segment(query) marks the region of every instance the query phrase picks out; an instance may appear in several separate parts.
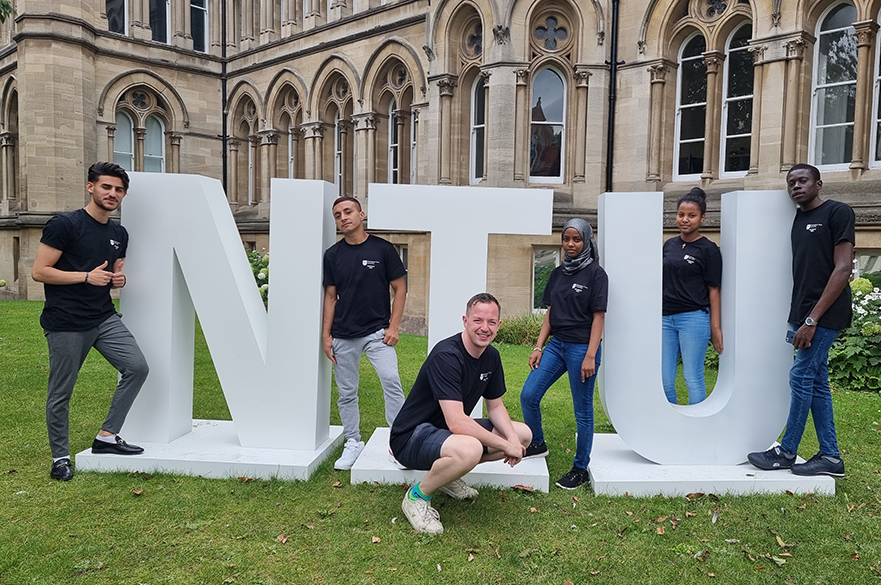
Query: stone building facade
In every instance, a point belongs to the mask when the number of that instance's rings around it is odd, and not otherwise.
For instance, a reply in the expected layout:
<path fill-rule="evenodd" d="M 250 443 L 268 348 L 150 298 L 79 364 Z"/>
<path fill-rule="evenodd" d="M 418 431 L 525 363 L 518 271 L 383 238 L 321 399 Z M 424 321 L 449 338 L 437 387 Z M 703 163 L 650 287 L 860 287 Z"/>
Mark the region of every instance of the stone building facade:
<path fill-rule="evenodd" d="M 268 246 L 269 186 L 271 177 L 323 179 L 363 201 L 369 219 L 369 183 L 470 185 L 554 189 L 555 227 L 574 214 L 595 222 L 598 195 L 605 191 L 665 191 L 668 228 L 677 196 L 698 184 L 710 193 L 709 234 L 718 223 L 719 194 L 738 189 L 782 189 L 785 172 L 795 162 L 813 162 L 823 171 L 826 195 L 849 202 L 857 212 L 857 261 L 869 273 L 881 271 L 881 62 L 878 37 L 880 0 L 524 0 L 16 0 L 16 18 L 0 26 L 0 274 L 8 283 L 6 296 L 38 299 L 43 290 L 28 276 L 43 225 L 51 215 L 83 206 L 85 170 L 95 160 L 113 160 L 132 170 L 197 173 L 222 179 L 244 243 L 258 249 Z M 488 286 L 510 314 L 536 309 L 536 276 L 558 261 L 558 234 L 550 237 L 490 236 Z M 425 330 L 430 236 L 422 233 L 386 233 L 410 268 L 406 329 Z"/>

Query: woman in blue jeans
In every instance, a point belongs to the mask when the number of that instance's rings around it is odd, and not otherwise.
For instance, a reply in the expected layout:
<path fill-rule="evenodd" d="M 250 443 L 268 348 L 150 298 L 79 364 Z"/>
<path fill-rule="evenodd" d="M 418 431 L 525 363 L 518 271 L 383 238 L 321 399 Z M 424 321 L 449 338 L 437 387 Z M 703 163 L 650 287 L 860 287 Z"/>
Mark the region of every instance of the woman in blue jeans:
<path fill-rule="evenodd" d="M 542 301 L 548 306 L 536 345 L 529 358 L 531 371 L 521 392 L 521 405 L 525 423 L 531 428 L 534 442 L 527 448 L 524 458 L 546 456 L 548 449 L 543 436 L 540 403 L 548 388 L 568 371 L 576 422 L 577 436 L 575 458 L 572 469 L 556 482 L 557 486 L 566 489 L 576 489 L 588 480 L 588 467 L 594 432 L 593 413 L 593 399 L 595 380 L 601 357 L 600 341 L 602 336 L 608 293 L 608 277 L 599 264 L 599 250 L 590 225 L 579 217 L 567 222 L 563 227 L 562 240 L 564 255 L 562 264 L 551 273 Z"/>
<path fill-rule="evenodd" d="M 688 404 L 694 404 L 706 399 L 704 364 L 709 340 L 719 354 L 723 348 L 720 315 L 720 292 L 722 269 L 722 257 L 716 244 L 700 234 L 699 228 L 706 217 L 706 193 L 701 189 L 696 187 L 678 200 L 676 222 L 681 234 L 666 241 L 663 248 L 663 294 L 662 377 L 665 394 L 669 402 L 677 404 L 675 383 L 679 354 L 682 358 L 684 375 L 689 395 Z"/>

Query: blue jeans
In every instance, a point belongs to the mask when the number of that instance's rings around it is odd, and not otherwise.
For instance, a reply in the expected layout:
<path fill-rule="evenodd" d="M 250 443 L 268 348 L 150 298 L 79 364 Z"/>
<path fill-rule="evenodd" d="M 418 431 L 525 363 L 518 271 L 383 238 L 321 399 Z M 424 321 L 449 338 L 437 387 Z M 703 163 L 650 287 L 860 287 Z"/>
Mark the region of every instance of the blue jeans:
<path fill-rule="evenodd" d="M 675 381 L 677 372 L 678 358 L 681 352 L 683 365 L 683 371 L 689 395 L 689 405 L 703 401 L 706 397 L 706 388 L 704 374 L 704 364 L 709 340 L 711 336 L 710 315 L 702 310 L 662 316 L 662 377 L 665 394 L 670 403 L 677 404 L 677 399 Z"/>
<path fill-rule="evenodd" d="M 533 435 L 532 442 L 538 444 L 544 442 L 540 403 L 546 391 L 568 370 L 577 430 L 576 454 L 573 466 L 582 469 L 587 469 L 589 464 L 594 432 L 593 402 L 596 374 L 581 382 L 581 367 L 588 349 L 588 344 L 567 343 L 553 338 L 544 349 L 539 366 L 530 373 L 521 392 L 521 407 L 525 423 L 529 426 Z M 601 360 L 601 346 L 597 350 L 595 368 L 599 368 Z"/>
<path fill-rule="evenodd" d="M 786 428 L 781 445 L 785 452 L 796 454 L 804 431 L 809 412 L 812 414 L 821 454 L 839 458 L 830 387 L 828 381 L 828 354 L 832 344 L 837 335 L 837 331 L 817 326 L 810 347 L 797 350 L 795 361 L 790 371 L 791 403 Z M 794 329 L 799 328 L 793 324 Z"/>

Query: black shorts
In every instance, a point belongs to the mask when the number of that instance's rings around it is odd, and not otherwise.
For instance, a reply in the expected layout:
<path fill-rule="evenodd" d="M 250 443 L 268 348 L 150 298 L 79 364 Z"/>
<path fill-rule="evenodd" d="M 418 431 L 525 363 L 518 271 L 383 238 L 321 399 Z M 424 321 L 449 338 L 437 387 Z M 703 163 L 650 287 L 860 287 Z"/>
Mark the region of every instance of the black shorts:
<path fill-rule="evenodd" d="M 409 439 L 399 451 L 393 452 L 397 461 L 408 468 L 416 470 L 430 470 L 434 462 L 440 458 L 441 448 L 443 444 L 453 433 L 447 429 L 441 429 L 427 422 L 419 425 L 412 432 Z M 484 428 L 491 432 L 494 428 L 489 419 L 483 418 L 473 419 Z M 484 445 L 482 453 L 487 454 L 488 450 Z"/>

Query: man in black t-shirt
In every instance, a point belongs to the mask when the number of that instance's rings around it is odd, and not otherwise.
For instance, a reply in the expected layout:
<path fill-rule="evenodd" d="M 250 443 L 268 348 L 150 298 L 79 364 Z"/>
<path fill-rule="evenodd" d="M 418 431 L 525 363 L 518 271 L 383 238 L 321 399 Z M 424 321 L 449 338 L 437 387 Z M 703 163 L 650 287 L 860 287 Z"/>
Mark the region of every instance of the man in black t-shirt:
<path fill-rule="evenodd" d="M 323 348 L 326 355 L 334 364 L 335 377 L 339 391 L 338 404 L 345 442 L 342 454 L 333 467 L 341 471 L 350 469 L 365 446 L 360 435 L 360 415 L 358 402 L 360 355 L 366 354 L 377 373 L 384 391 L 386 421 L 391 426 L 403 403 L 404 397 L 398 372 L 397 357 L 394 347 L 397 343 L 406 297 L 405 269 L 394 247 L 386 240 L 367 234 L 363 225 L 364 214 L 358 201 L 351 197 L 339 197 L 332 206 L 335 223 L 344 237 L 324 253 L 324 277 Z M 390 312 L 389 307 L 389 286 L 395 292 Z"/>
<path fill-rule="evenodd" d="M 419 532 L 442 533 L 443 529 L 438 513 L 430 504 L 431 495 L 438 489 L 456 499 L 472 499 L 478 497 L 478 491 L 468 486 L 461 478 L 482 462 L 504 459 L 511 467 L 520 462 L 532 437 L 528 425 L 511 421 L 501 398 L 506 389 L 499 351 L 490 345 L 497 333 L 500 321 L 500 307 L 498 301 L 489 293 L 482 293 L 470 298 L 463 319 L 464 331 L 437 343 L 423 365 L 398 417 L 392 426 L 389 443 L 397 460 L 409 468 L 429 471 L 424 478 L 410 489 L 403 499 L 402 508 L 411 525 Z M 487 419 L 473 419 L 468 416 L 481 398 L 486 399 Z"/>
<path fill-rule="evenodd" d="M 844 465 L 838 448 L 828 376 L 828 352 L 839 330 L 850 326 L 852 310 L 849 282 L 855 241 L 854 211 L 844 203 L 821 199 L 819 195 L 822 183 L 818 169 L 810 165 L 798 164 L 792 167 L 787 175 L 788 194 L 798 207 L 791 231 L 793 286 L 789 323 L 794 331 L 792 343 L 797 350 L 795 361 L 790 372 L 791 404 L 785 432 L 781 444 L 765 452 L 748 454 L 749 461 L 761 469 L 789 469 L 797 475 L 817 475 L 844 476 Z M 818 439 L 820 451 L 804 464 L 794 463 L 809 412 L 812 416 Z"/>
<path fill-rule="evenodd" d="M 104 356 L 121 374 L 108 414 L 92 445 L 92 452 L 134 456 L 144 451 L 141 447 L 128 444 L 117 435 L 148 373 L 147 363 L 134 338 L 122 322 L 111 300 L 110 289 L 124 287 L 126 280 L 123 269 L 128 240 L 126 229 L 109 218 L 117 208 L 128 190 L 129 178 L 124 169 L 114 163 L 100 162 L 90 166 L 86 188 L 90 196 L 85 208 L 53 217 L 45 226 L 32 269 L 33 280 L 44 283 L 46 301 L 40 320 L 47 339 L 50 365 L 46 408 L 47 424 L 53 460 L 50 477 L 65 481 L 73 477 L 69 449 L 69 404 L 79 370 L 92 347 Z"/>

